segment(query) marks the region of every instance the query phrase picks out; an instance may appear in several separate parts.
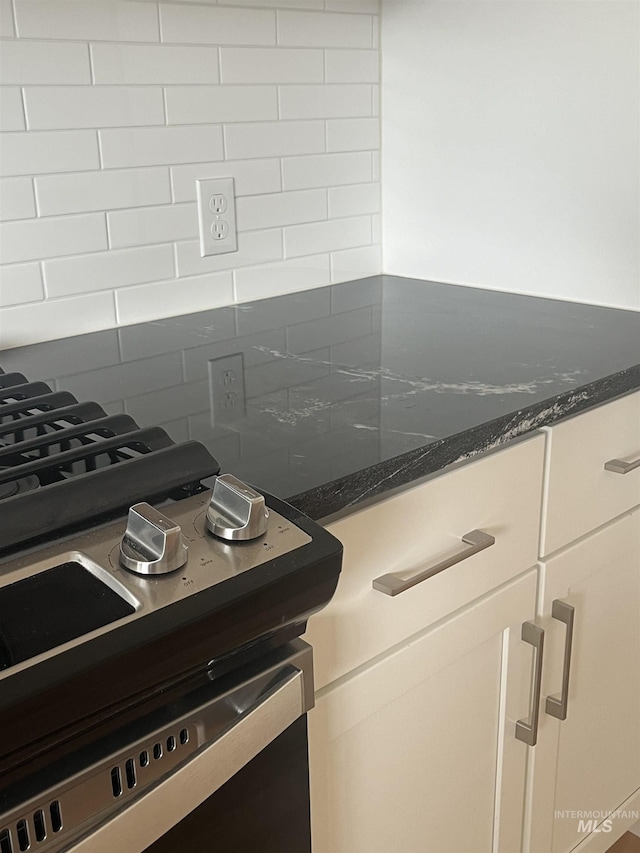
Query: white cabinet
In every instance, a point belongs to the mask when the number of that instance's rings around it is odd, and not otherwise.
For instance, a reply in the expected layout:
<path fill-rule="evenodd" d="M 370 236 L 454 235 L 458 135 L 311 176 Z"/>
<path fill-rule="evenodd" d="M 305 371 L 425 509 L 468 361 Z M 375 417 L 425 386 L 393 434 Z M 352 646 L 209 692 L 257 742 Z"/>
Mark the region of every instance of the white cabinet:
<path fill-rule="evenodd" d="M 634 823 L 632 812 L 640 807 L 640 606 L 640 510 L 635 510 L 541 565 L 540 608 L 539 624 L 545 629 L 546 638 L 538 742 L 532 753 L 532 803 L 529 850 L 536 853 L 563 853 L 572 849 L 594 828 L 608 847 L 614 840 L 608 833 L 627 828 L 615 817 L 611 825 L 603 822 L 607 812 L 618 810 L 630 813 L 626 824 Z M 568 691 L 562 675 L 567 644 L 568 628 L 552 616 L 554 600 L 574 608 Z M 546 696 L 560 697 L 564 686 L 567 702 L 566 719 L 561 720 L 545 713 Z"/>
<path fill-rule="evenodd" d="M 317 705 L 309 716 L 313 853 L 565 853 L 574 850 L 602 853 L 637 820 L 633 815 L 640 807 L 640 507 L 640 468 L 632 465 L 640 453 L 640 392 L 561 423 L 526 440 L 408 489 L 329 526 L 345 545 L 345 561 L 338 589 L 331 605 L 311 619 L 307 636 L 316 649 Z M 495 544 L 391 598 L 372 587 L 373 580 L 389 572 L 407 577 L 422 573 L 457 547 L 461 536 L 475 527 L 496 538 Z M 537 745 L 529 746 L 516 738 L 517 720 L 530 722 L 536 696 L 532 648 L 520 638 L 523 621 L 544 631 Z M 595 815 L 618 809 L 626 813 L 608 825 Z M 568 613 L 574 614 L 571 657 L 567 653 Z M 604 468 L 611 459 L 621 459 L 625 475 Z M 557 709 L 567 699 L 566 719 Z"/>

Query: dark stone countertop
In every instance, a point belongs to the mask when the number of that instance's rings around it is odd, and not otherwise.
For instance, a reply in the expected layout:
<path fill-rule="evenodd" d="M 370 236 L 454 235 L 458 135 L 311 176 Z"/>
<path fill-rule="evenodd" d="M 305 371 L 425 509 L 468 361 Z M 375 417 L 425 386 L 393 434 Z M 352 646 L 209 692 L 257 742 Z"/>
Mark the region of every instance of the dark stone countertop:
<path fill-rule="evenodd" d="M 141 426 L 162 425 L 177 442 L 191 437 L 206 444 L 224 469 L 286 499 L 316 519 L 341 511 L 640 386 L 640 313 L 388 276 L 375 277 L 223 308 L 8 350 L 0 354 L 0 366 L 73 392 L 80 400 L 98 400 L 109 413 L 128 411 Z"/>

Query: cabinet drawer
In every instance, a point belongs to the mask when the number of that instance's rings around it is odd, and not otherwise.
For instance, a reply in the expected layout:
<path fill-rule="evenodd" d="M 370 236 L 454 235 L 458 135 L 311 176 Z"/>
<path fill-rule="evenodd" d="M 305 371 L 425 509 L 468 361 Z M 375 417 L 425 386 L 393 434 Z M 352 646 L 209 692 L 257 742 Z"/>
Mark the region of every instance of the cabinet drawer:
<path fill-rule="evenodd" d="M 640 458 L 640 392 L 636 392 L 546 429 L 549 442 L 546 491 L 540 553 L 547 555 L 630 509 L 640 504 L 640 466 L 624 474 L 605 469 L 605 464 L 613 460 L 621 460 L 628 463 Z"/>
<path fill-rule="evenodd" d="M 320 688 L 522 572 L 535 564 L 541 503 L 544 435 L 536 434 L 526 440 L 424 482 L 329 525 L 328 529 L 344 543 L 343 569 L 336 593 L 330 605 L 310 619 L 306 639 L 315 647 L 315 687 Z M 402 572 L 418 574 L 465 548 L 460 539 L 472 530 L 481 530 L 495 538 L 495 544 L 462 560 L 393 597 L 373 588 L 371 583 L 384 574 Z"/>

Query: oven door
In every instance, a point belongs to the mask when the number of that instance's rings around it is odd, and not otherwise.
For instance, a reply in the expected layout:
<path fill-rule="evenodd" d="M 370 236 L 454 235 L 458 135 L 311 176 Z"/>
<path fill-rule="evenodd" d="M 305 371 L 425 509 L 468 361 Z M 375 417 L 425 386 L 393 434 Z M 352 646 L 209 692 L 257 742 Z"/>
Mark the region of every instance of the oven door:
<path fill-rule="evenodd" d="M 17 853 L 21 850 L 84 853 L 164 853 L 187 850 L 191 853 L 206 853 L 213 849 L 226 853 L 311 851 L 306 713 L 313 705 L 312 648 L 297 639 L 254 664 L 196 690 L 147 717 L 140 718 L 109 738 L 97 747 L 104 757 L 81 768 L 73 767 L 71 776 L 15 807 L 0 818 L 1 853 Z"/>

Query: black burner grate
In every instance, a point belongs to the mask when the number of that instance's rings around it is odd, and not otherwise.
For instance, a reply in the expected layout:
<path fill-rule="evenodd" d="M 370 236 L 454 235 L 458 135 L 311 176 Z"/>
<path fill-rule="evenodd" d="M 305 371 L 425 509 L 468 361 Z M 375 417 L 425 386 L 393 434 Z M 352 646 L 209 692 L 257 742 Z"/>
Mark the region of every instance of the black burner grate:
<path fill-rule="evenodd" d="M 0 368 L 0 550 L 11 549 L 78 525 L 111 517 L 141 500 L 154 501 L 184 497 L 202 490 L 201 480 L 219 472 L 219 464 L 201 443 L 189 441 L 176 445 L 164 430 L 158 427 L 141 429 L 129 415 L 108 416 L 97 403 L 81 403 L 69 392 L 53 392 L 46 383 L 29 381 L 20 373 L 3 373 Z"/>

